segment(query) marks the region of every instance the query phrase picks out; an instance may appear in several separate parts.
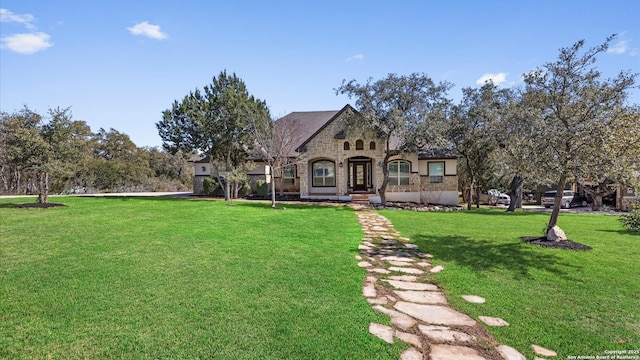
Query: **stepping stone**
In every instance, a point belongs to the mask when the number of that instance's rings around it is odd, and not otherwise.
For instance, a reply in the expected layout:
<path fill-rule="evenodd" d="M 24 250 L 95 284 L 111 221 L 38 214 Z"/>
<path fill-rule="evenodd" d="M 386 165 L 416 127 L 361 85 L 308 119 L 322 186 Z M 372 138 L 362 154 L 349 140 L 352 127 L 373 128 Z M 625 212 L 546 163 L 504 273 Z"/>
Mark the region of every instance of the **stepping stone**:
<path fill-rule="evenodd" d="M 471 348 L 463 346 L 445 345 L 431 345 L 430 360 L 487 360 L 481 356 L 477 351 Z"/>
<path fill-rule="evenodd" d="M 557 354 L 556 352 L 542 347 L 534 344 L 532 344 L 532 348 L 534 352 L 538 355 L 552 357 L 557 356 Z"/>
<path fill-rule="evenodd" d="M 412 275 L 397 275 L 395 276 L 389 276 L 389 279 L 393 280 L 402 281 L 412 282 L 417 281 L 417 277 Z"/>
<path fill-rule="evenodd" d="M 459 331 L 453 330 L 447 327 L 443 326 L 439 326 L 419 325 L 418 328 L 426 337 L 435 342 L 440 342 L 444 343 L 449 342 L 458 342 L 462 343 L 469 342 L 475 342 L 476 338 L 473 336 Z"/>
<path fill-rule="evenodd" d="M 456 311 L 446 306 L 417 304 L 400 301 L 395 304 L 394 308 L 399 311 L 427 323 L 431 324 L 472 326 L 477 322 L 467 315 Z"/>
<path fill-rule="evenodd" d="M 500 318 L 494 317 L 482 316 L 477 317 L 483 322 L 489 326 L 497 327 L 508 326 L 510 325 L 504 320 Z"/>
<path fill-rule="evenodd" d="M 412 264 L 414 263 L 407 262 L 403 262 L 393 260 L 387 261 L 390 265 L 397 266 L 405 267 L 414 265 Z"/>
<path fill-rule="evenodd" d="M 423 356 L 421 352 L 414 348 L 409 348 L 401 353 L 399 359 L 400 360 L 422 360 Z"/>
<path fill-rule="evenodd" d="M 445 269 L 444 268 L 442 265 L 438 265 L 438 266 L 434 267 L 429 271 L 432 273 L 436 273 L 440 272 Z"/>
<path fill-rule="evenodd" d="M 374 284 L 365 284 L 367 285 L 363 286 L 362 292 L 363 296 L 369 298 L 373 298 L 377 297 L 377 292 L 376 292 Z"/>
<path fill-rule="evenodd" d="M 509 346 L 505 345 L 501 345 L 496 348 L 496 349 L 503 357 L 506 360 L 526 360 L 526 357 L 515 349 Z"/>
<path fill-rule="evenodd" d="M 358 263 L 357 266 L 360 267 L 364 268 L 368 267 L 372 267 L 374 266 L 370 263 L 365 261 L 362 261 Z"/>
<path fill-rule="evenodd" d="M 414 244 L 405 244 L 405 247 L 409 249 L 418 250 L 419 248 L 419 246 Z"/>
<path fill-rule="evenodd" d="M 393 292 L 401 299 L 409 302 L 425 304 L 447 304 L 447 300 L 441 292 L 417 291 L 399 291 L 397 290 Z"/>
<path fill-rule="evenodd" d="M 398 243 L 396 242 L 398 241 L 389 239 L 385 239 L 381 242 L 383 246 L 384 245 L 394 245 Z"/>
<path fill-rule="evenodd" d="M 408 242 L 410 241 L 410 239 L 405 237 L 398 237 L 398 239 L 403 241 Z"/>
<path fill-rule="evenodd" d="M 473 303 L 485 303 L 485 298 L 479 296 L 473 295 L 462 295 L 462 298 L 468 302 Z"/>
<path fill-rule="evenodd" d="M 367 302 L 372 305 L 383 305 L 388 303 L 387 298 L 366 298 Z"/>
<path fill-rule="evenodd" d="M 419 275 L 424 273 L 424 271 L 419 269 L 413 268 L 398 267 L 392 266 L 393 267 L 389 267 L 389 270 L 393 271 Z"/>
<path fill-rule="evenodd" d="M 369 230 L 377 232 L 387 232 L 388 230 L 387 228 L 380 226 L 374 226 Z"/>
<path fill-rule="evenodd" d="M 358 246 L 358 250 L 371 250 L 371 247 L 367 246 L 363 244 L 361 244 Z"/>
<path fill-rule="evenodd" d="M 429 263 L 424 261 L 419 262 L 415 263 L 415 265 L 422 267 L 429 267 L 433 266 Z"/>
<path fill-rule="evenodd" d="M 391 327 L 380 324 L 374 323 L 370 323 L 369 329 L 369 333 L 375 336 L 388 343 L 393 344 L 394 331 Z"/>
<path fill-rule="evenodd" d="M 387 282 L 394 287 L 398 289 L 407 290 L 415 290 L 438 291 L 438 287 L 436 285 L 432 284 L 412 282 L 401 281 L 391 280 L 382 280 Z"/>
<path fill-rule="evenodd" d="M 392 272 L 386 269 L 378 268 L 374 268 L 369 271 L 381 274 L 389 274 Z"/>
<path fill-rule="evenodd" d="M 414 262 L 414 259 L 405 257 L 393 256 L 386 256 L 382 257 L 382 260 L 386 261 L 390 261 L 409 262 Z"/>
<path fill-rule="evenodd" d="M 403 330 L 406 330 L 412 327 L 417 323 L 416 320 L 409 316 L 400 312 L 390 309 L 380 305 L 374 305 L 373 309 L 389 316 L 392 324 Z"/>
<path fill-rule="evenodd" d="M 422 253 L 420 254 L 417 255 L 423 258 L 433 258 L 433 255 L 426 253 Z"/>
<path fill-rule="evenodd" d="M 389 295 L 387 295 L 387 299 L 392 302 L 394 303 L 398 300 L 394 297 Z"/>
<path fill-rule="evenodd" d="M 362 256 L 358 255 L 355 255 L 355 259 L 358 260 L 362 260 Z"/>
<path fill-rule="evenodd" d="M 421 342 L 420 337 L 414 334 L 407 333 L 397 330 L 396 329 L 395 336 L 401 341 L 410 344 L 418 348 L 421 348 L 422 346 Z"/>

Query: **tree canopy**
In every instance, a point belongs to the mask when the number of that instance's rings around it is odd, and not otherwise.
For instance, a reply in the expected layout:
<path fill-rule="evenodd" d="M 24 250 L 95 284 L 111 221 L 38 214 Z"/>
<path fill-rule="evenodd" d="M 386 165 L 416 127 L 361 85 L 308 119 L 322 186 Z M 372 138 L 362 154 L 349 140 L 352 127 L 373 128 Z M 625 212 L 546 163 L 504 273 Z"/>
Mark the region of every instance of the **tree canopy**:
<path fill-rule="evenodd" d="M 602 44 L 582 52 L 584 41 L 579 41 L 569 47 L 560 49 L 558 59 L 532 71 L 524 75 L 525 91 L 522 100 L 531 129 L 530 137 L 534 140 L 528 149 L 532 155 L 528 160 L 535 163 L 534 171 L 542 178 L 547 178 L 555 183 L 557 191 L 554 208 L 547 229 L 554 227 L 557 223 L 561 198 L 565 183 L 569 177 L 592 176 L 597 172 L 605 171 L 615 176 L 615 170 L 605 164 L 610 161 L 615 164 L 612 157 L 615 153 L 606 149 L 617 142 L 626 143 L 634 139 L 628 125 L 638 127 L 637 120 L 625 116 L 625 103 L 630 89 L 634 87 L 637 75 L 623 70 L 616 77 L 604 79 L 594 65 L 599 54 L 604 53 L 615 36 L 611 36 Z M 597 157 L 605 157 L 607 161 L 597 161 Z"/>
<path fill-rule="evenodd" d="M 207 155 L 221 183 L 225 184 L 225 199 L 230 200 L 230 177 L 239 173 L 238 169 L 245 166 L 248 151 L 253 145 L 250 135 L 249 118 L 265 117 L 270 118 L 268 109 L 265 102 L 250 95 L 244 82 L 235 74 L 228 75 L 226 71 L 222 71 L 217 77 L 213 77 L 212 82 L 201 91 L 197 88 L 184 97 L 182 101 L 174 101 L 171 108 L 164 111 L 162 120 L 156 124 L 165 149 L 173 153 L 180 150 L 184 152 L 197 151 Z"/>

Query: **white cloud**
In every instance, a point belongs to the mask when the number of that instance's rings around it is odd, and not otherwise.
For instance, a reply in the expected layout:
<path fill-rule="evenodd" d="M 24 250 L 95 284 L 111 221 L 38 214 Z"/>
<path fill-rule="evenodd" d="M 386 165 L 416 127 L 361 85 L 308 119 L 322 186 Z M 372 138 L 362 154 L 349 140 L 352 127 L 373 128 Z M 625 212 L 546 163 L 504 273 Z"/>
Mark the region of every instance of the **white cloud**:
<path fill-rule="evenodd" d="M 480 85 L 484 85 L 487 81 L 491 80 L 496 85 L 498 85 L 506 81 L 506 73 L 496 73 L 498 74 L 485 73 L 483 76 L 476 80 L 476 84 Z"/>
<path fill-rule="evenodd" d="M 0 8 L 0 22 L 15 22 L 24 25 L 27 29 L 32 30 L 36 29 L 32 23 L 34 20 L 34 16 L 30 14 L 16 14 L 4 8 Z"/>
<path fill-rule="evenodd" d="M 38 32 L 36 33 L 24 33 L 7 36 L 1 39 L 1 48 L 7 48 L 17 53 L 24 54 L 32 54 L 44 50 L 54 44 L 49 41 L 50 37 L 47 33 Z"/>
<path fill-rule="evenodd" d="M 607 53 L 620 54 L 622 54 L 626 53 L 629 49 L 628 42 L 627 40 L 621 40 L 609 48 L 608 47 Z"/>
<path fill-rule="evenodd" d="M 160 40 L 167 39 L 168 35 L 162 32 L 159 25 L 149 24 L 146 20 L 133 26 L 127 28 L 133 35 L 140 36 L 145 36 L 153 39 Z"/>
<path fill-rule="evenodd" d="M 364 58 L 364 54 L 357 54 L 350 56 L 345 60 L 348 62 L 354 60 L 363 60 Z"/>

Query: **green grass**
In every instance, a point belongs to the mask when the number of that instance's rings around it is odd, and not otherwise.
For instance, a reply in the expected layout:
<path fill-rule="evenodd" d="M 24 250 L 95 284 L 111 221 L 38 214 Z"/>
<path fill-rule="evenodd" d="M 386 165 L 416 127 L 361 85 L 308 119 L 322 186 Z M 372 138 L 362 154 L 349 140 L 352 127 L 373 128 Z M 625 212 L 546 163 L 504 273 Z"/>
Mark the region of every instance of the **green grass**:
<path fill-rule="evenodd" d="M 16 209 L 12 205 L 28 201 L 24 199 L 0 199 L 0 358 L 174 358 L 283 359 L 396 358 L 406 346 L 401 344 L 389 345 L 368 334 L 369 321 L 388 323 L 388 317 L 373 311 L 360 293 L 365 271 L 356 266 L 355 254 L 362 233 L 353 211 L 342 207 L 287 206 L 286 210 L 271 210 L 266 203 L 238 203 L 230 207 L 223 202 L 146 198 L 93 198 L 56 197 L 49 199 L 68 206 L 48 209 Z"/>
<path fill-rule="evenodd" d="M 586 252 L 543 248 L 523 243 L 520 236 L 539 236 L 548 222 L 548 214 L 518 212 L 510 214 L 500 210 L 474 210 L 470 212 L 423 213 L 400 211 L 381 211 L 380 213 L 390 219 L 401 234 L 411 238 L 421 249 L 434 255 L 433 265 L 444 265 L 445 270 L 433 277 L 443 287 L 452 306 L 476 318 L 481 315 L 499 317 L 510 323 L 508 327 L 489 329 L 501 343 L 515 347 L 529 358 L 533 358 L 532 343 L 557 351 L 559 360 L 571 355 L 605 355 L 604 350 L 640 349 L 640 237 L 625 230 L 615 216 L 584 214 L 560 214 L 559 223 L 570 239 L 590 246 L 594 249 Z M 459 297 L 466 294 L 478 295 L 488 299 L 484 304 L 467 303 Z"/>

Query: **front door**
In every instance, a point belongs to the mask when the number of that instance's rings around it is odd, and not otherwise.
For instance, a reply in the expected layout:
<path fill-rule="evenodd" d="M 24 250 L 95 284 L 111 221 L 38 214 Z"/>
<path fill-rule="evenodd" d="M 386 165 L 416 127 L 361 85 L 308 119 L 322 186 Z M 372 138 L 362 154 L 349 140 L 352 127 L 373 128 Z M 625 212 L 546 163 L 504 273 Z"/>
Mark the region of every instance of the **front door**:
<path fill-rule="evenodd" d="M 354 163 L 353 170 L 353 191 L 367 191 L 367 185 L 366 181 L 367 177 L 367 170 L 366 163 Z"/>

